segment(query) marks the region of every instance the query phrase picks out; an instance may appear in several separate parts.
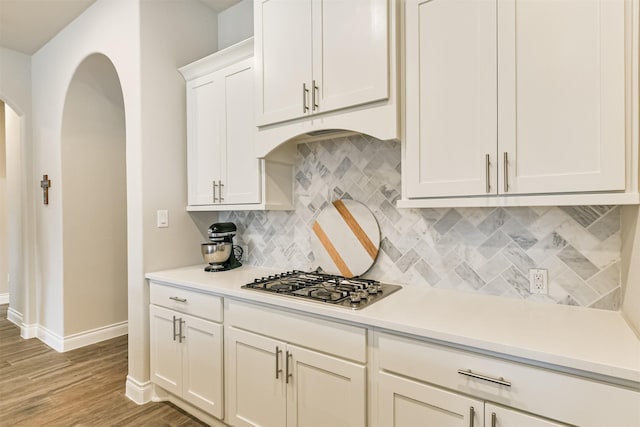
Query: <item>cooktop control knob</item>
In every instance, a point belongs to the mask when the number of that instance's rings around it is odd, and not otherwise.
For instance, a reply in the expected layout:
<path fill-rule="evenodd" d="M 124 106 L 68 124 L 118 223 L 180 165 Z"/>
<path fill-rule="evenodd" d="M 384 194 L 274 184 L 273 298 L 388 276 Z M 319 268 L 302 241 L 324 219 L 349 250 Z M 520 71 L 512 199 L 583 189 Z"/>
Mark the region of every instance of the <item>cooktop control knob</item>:
<path fill-rule="evenodd" d="M 352 291 L 351 293 L 350 291 L 350 302 L 356 304 L 361 302 L 361 297 L 360 292 L 356 291 Z"/>

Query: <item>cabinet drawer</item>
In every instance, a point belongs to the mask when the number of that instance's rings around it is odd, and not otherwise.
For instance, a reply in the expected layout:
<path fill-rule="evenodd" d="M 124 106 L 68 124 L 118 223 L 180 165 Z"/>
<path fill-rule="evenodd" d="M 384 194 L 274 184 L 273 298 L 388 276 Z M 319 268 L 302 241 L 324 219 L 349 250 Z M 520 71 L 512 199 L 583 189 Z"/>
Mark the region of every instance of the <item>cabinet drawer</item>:
<path fill-rule="evenodd" d="M 546 369 L 431 343 L 425 341 L 376 332 L 373 344 L 377 351 L 377 367 L 379 371 L 395 373 L 462 393 L 567 423 L 585 426 L 618 426 L 623 427 L 640 425 L 640 391 Z M 509 382 L 508 386 L 460 374 L 458 370 L 470 370 L 474 373 Z"/>
<path fill-rule="evenodd" d="M 222 322 L 223 318 L 222 303 L 222 298 L 217 296 L 192 290 L 151 282 L 150 285 L 150 303 L 160 306 L 166 307 L 177 311 L 217 322 Z"/>
<path fill-rule="evenodd" d="M 362 363 L 366 363 L 366 328 L 335 322 L 273 308 L 227 299 L 227 324 L 235 327 L 294 344 Z"/>

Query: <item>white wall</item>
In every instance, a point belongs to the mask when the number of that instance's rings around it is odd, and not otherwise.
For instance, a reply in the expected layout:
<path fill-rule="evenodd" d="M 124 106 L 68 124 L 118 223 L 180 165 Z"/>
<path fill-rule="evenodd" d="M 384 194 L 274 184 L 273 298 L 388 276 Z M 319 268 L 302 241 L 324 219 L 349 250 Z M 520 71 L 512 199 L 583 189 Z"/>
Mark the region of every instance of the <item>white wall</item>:
<path fill-rule="evenodd" d="M 33 56 L 32 62 L 34 137 L 36 147 L 35 174 L 48 173 L 52 183 L 49 206 L 37 206 L 39 321 L 49 336 L 63 338 L 66 334 L 63 309 L 65 288 L 62 255 L 63 195 L 61 156 L 61 121 L 67 88 L 79 64 L 90 54 L 101 53 L 113 63 L 121 83 L 125 110 L 126 136 L 129 367 L 130 391 L 144 393 L 149 376 L 148 343 L 148 287 L 143 275 L 147 271 L 202 262 L 199 250 L 202 233 L 186 211 L 186 142 L 184 81 L 176 68 L 214 52 L 217 45 L 217 15 L 197 0 L 136 1 L 128 0 L 99 0 Z M 157 209 L 169 209 L 171 227 L 162 229 L 155 228 L 155 213 Z M 132 398 L 144 400 L 145 396 L 137 395 Z"/>
<path fill-rule="evenodd" d="M 217 44 L 217 15 L 197 0 L 172 0 L 166 1 L 142 0 L 141 5 L 141 79 L 142 101 L 141 118 L 143 132 L 140 167 L 143 186 L 143 196 L 141 200 L 142 221 L 141 225 L 144 235 L 144 271 L 152 271 L 203 262 L 200 253 L 201 232 L 186 211 L 186 128 L 185 83 L 177 69 L 215 51 Z M 129 282 L 129 373 L 138 381 L 149 379 L 148 285 L 143 281 L 133 282 Z M 159 208 L 169 210 L 169 228 L 156 228 L 156 212 Z"/>
<path fill-rule="evenodd" d="M 94 54 L 84 60 L 76 72 L 70 85 L 65 103 L 62 127 L 62 159 L 64 282 L 64 329 L 66 336 L 127 321 L 127 259 L 125 129 L 124 105 L 119 80 L 111 62 L 104 55 Z"/>
<path fill-rule="evenodd" d="M 639 210 L 638 206 L 626 206 L 621 210 L 622 234 L 623 239 L 622 244 L 622 269 L 621 269 L 623 289 L 622 312 L 640 338 L 640 223 Z"/>
<path fill-rule="evenodd" d="M 142 185 L 140 177 L 141 160 L 140 87 L 139 2 L 127 0 L 99 0 L 36 53 L 32 56 L 32 76 L 35 161 L 35 176 L 48 175 L 52 183 L 49 193 L 49 205 L 37 204 L 36 215 L 38 273 L 37 271 L 38 322 L 48 339 L 62 340 L 66 334 L 64 322 L 63 237 L 62 229 L 63 215 L 62 197 L 61 142 L 63 110 L 69 84 L 79 64 L 88 56 L 94 53 L 102 53 L 111 60 L 117 72 L 122 87 L 126 118 L 128 222 L 130 226 L 128 232 L 129 282 L 141 282 L 143 276 L 142 251 L 141 209 Z"/>
<path fill-rule="evenodd" d="M 10 302 L 10 314 L 17 323 L 29 325 L 36 322 L 35 297 L 33 292 L 35 247 L 34 213 L 33 200 L 37 195 L 33 187 L 35 183 L 32 170 L 31 111 L 31 57 L 18 52 L 0 47 L 0 100 L 6 102 L 5 117 L 7 136 L 6 144 L 7 168 L 7 197 L 10 202 L 7 206 L 8 238 L 8 261 L 11 280 L 9 284 Z"/>
<path fill-rule="evenodd" d="M 218 14 L 218 51 L 253 36 L 254 35 L 253 8 L 253 0 L 242 0 L 241 2 L 223 11 Z"/>
<path fill-rule="evenodd" d="M 8 300 L 9 288 L 9 284 L 7 279 L 9 270 L 8 267 L 9 263 L 8 261 L 9 257 L 8 252 L 9 247 L 7 218 L 8 210 L 7 181 L 6 158 L 6 152 L 5 113 L 5 104 L 0 100 L 0 303 L 5 304 Z"/>

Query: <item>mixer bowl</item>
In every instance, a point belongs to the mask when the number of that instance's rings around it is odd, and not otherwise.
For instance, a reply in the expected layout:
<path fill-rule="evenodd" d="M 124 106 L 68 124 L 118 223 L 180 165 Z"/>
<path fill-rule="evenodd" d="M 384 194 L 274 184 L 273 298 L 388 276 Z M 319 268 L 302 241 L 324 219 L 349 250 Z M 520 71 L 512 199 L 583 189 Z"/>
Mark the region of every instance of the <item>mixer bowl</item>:
<path fill-rule="evenodd" d="M 215 242 L 211 243 L 205 243 L 201 245 L 201 252 L 203 256 L 205 262 L 209 263 L 210 265 L 221 264 L 225 262 L 229 259 L 232 249 L 232 243 L 228 242 Z"/>

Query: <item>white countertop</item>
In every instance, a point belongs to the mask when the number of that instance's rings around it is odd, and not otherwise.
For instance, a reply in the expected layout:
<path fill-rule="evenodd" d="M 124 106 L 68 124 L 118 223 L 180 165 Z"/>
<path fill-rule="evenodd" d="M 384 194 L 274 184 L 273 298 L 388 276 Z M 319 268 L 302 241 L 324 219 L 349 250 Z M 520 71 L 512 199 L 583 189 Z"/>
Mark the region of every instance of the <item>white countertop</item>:
<path fill-rule="evenodd" d="M 354 310 L 242 289 L 241 286 L 259 277 L 282 272 L 282 270 L 245 266 L 230 271 L 213 273 L 203 272 L 204 264 L 146 274 L 147 279 L 203 290 L 225 296 L 250 300 L 337 319 L 414 335 L 536 362 L 613 378 L 640 383 L 640 341 L 619 312 L 517 300 L 416 286 L 403 286 L 403 289 L 361 310 Z"/>

